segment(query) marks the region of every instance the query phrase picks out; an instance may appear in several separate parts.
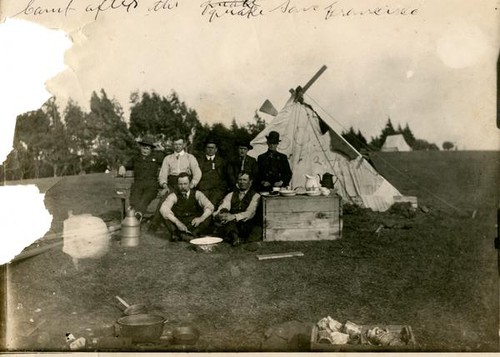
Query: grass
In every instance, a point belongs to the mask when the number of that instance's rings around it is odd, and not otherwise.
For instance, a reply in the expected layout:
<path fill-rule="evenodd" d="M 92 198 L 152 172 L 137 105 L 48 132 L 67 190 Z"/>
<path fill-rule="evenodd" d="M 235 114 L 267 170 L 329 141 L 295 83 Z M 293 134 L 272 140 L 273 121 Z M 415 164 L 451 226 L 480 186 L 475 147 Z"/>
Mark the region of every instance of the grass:
<path fill-rule="evenodd" d="M 168 319 L 167 329 L 185 323 L 197 325 L 202 335 L 196 349 L 200 351 L 260 351 L 266 329 L 291 320 L 313 323 L 328 315 L 340 321 L 348 320 L 361 324 L 411 324 L 419 347 L 426 351 L 498 351 L 498 265 L 493 243 L 498 193 L 498 153 L 469 152 L 382 153 L 374 159 L 377 167 L 402 193 L 419 196 L 419 202 L 430 209 L 430 213 L 419 212 L 409 219 L 402 211 L 375 213 L 364 210 L 345 211 L 343 238 L 336 241 L 302 242 L 266 242 L 256 252 L 224 246 L 212 254 L 196 253 L 185 243 L 168 243 L 159 236 L 142 235 L 140 247 L 123 249 L 114 239 L 110 252 L 102 259 L 83 261 L 81 269 L 75 270 L 70 258 L 58 248 L 8 267 L 10 319 L 9 327 L 24 326 L 31 319 L 46 319 L 43 339 L 36 333 L 31 338 L 18 338 L 12 349 L 65 350 L 65 332 L 89 338 L 98 336 L 102 328 L 111 326 L 120 314 L 113 296 L 118 295 L 133 303 L 142 303 Z M 112 198 L 114 183 L 109 175 L 97 174 L 65 178 L 47 192 L 46 203 L 54 217 L 52 229 L 60 232 L 68 210 L 108 217 L 117 215 L 119 203 Z M 255 255 L 301 250 L 305 256 L 297 258 L 258 261 Z M 378 236 L 373 232 L 382 224 L 393 226 L 387 222 L 398 223 L 394 228 L 383 228 Z M 477 209 L 475 220 L 470 214 Z"/>

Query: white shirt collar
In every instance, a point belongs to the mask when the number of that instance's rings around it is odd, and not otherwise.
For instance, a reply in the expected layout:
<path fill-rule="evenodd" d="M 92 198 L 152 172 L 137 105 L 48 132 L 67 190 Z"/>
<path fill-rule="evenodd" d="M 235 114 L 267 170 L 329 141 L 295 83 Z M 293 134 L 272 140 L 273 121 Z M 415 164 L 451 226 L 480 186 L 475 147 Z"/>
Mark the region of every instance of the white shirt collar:
<path fill-rule="evenodd" d="M 212 160 L 215 158 L 215 155 L 210 156 L 206 155 L 207 160 L 213 159 Z"/>
<path fill-rule="evenodd" d="M 178 153 L 173 153 L 177 156 L 178 154 L 179 156 L 183 156 L 185 153 L 185 152 L 183 149 L 182 151 Z"/>

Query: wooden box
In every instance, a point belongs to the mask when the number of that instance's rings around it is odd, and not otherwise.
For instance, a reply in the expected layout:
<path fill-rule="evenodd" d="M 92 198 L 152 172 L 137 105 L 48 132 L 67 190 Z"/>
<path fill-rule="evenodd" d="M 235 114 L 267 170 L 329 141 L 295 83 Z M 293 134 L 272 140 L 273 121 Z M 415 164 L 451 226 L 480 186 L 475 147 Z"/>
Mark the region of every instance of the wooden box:
<path fill-rule="evenodd" d="M 367 325 L 362 326 L 362 329 L 360 343 L 356 344 L 342 344 L 318 343 L 318 329 L 317 325 L 314 325 L 311 334 L 311 346 L 310 344 L 311 351 L 320 352 L 399 352 L 419 351 L 412 330 L 410 325 L 377 325 L 382 328 L 386 328 L 391 332 L 397 334 L 406 334 L 405 338 L 406 344 L 402 346 L 379 346 L 370 344 L 367 339 L 366 334 L 367 331 L 376 325 Z"/>
<path fill-rule="evenodd" d="M 309 196 L 297 195 L 292 197 L 274 196 L 263 196 L 263 215 L 264 241 L 299 241 L 322 240 L 333 240 L 341 238 L 342 226 L 342 214 L 341 197 L 337 195 L 310 197 Z"/>

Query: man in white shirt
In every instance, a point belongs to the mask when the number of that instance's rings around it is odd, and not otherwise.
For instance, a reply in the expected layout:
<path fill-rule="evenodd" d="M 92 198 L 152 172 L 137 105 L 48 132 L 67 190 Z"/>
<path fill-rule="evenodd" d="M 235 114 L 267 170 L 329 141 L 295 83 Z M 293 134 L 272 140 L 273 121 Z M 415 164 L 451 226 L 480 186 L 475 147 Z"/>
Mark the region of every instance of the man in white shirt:
<path fill-rule="evenodd" d="M 201 171 L 195 156 L 186 152 L 185 149 L 185 140 L 181 137 L 175 137 L 173 143 L 174 153 L 166 156 L 163 160 L 158 177 L 158 182 L 161 188 L 160 194 L 161 198 L 156 210 L 155 214 L 148 227 L 148 232 L 154 233 L 162 222 L 161 216 L 159 210 L 169 193 L 174 192 L 177 188 L 177 178 L 182 173 L 186 173 L 192 177 L 190 184 L 190 188 L 196 187 L 200 180 L 202 175 Z"/>
<path fill-rule="evenodd" d="M 168 193 L 174 191 L 177 187 L 177 178 L 181 172 L 188 173 L 192 178 L 190 188 L 196 187 L 201 179 L 202 175 L 199 165 L 195 157 L 191 154 L 185 152 L 185 143 L 183 138 L 178 137 L 173 140 L 174 153 L 166 156 L 163 161 L 158 177 L 158 181 L 163 190 L 168 189 Z"/>
<path fill-rule="evenodd" d="M 170 193 L 165 200 L 160 208 L 160 212 L 165 220 L 168 233 L 169 240 L 189 240 L 202 234 L 207 234 L 210 227 L 211 217 L 215 207 L 212 204 L 201 191 L 191 188 L 191 181 L 188 173 L 181 173 L 178 177 L 178 187 L 176 191 Z"/>
<path fill-rule="evenodd" d="M 249 173 L 243 171 L 238 178 L 237 189 L 226 195 L 222 202 L 214 214 L 214 216 L 219 225 L 217 231 L 224 239 L 230 242 L 233 246 L 237 246 L 244 242 L 254 242 L 262 239 L 262 227 L 260 214 L 257 213 L 261 195 L 252 189 L 252 179 Z"/>

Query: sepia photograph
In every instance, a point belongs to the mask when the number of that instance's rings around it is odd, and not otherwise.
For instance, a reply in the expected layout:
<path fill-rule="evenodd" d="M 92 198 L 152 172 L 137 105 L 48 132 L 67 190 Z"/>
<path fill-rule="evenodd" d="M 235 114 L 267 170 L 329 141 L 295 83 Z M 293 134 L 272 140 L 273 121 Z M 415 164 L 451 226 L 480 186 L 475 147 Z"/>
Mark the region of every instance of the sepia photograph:
<path fill-rule="evenodd" d="M 6 50 L 0 63 L 1 118 L 0 211 L 2 225 L 0 350 L 4 352 L 359 352 L 500 352 L 500 334 L 498 237 L 500 153 L 497 88 L 500 29 L 498 1 L 326 0 L 4 0 L 0 2 L 0 46 Z"/>

